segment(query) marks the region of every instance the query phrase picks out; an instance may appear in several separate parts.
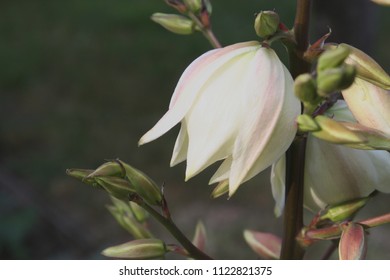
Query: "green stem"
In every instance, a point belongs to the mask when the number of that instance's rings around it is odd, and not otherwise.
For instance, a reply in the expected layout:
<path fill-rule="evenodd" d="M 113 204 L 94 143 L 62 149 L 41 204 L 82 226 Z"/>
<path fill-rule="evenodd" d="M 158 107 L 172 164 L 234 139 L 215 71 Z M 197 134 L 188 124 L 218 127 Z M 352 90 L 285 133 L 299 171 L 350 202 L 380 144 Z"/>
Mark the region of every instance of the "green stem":
<path fill-rule="evenodd" d="M 304 174 L 305 160 L 306 140 L 306 136 L 297 136 L 292 144 L 286 154 L 286 196 L 284 214 L 284 222 L 283 239 L 281 255 L 281 259 L 302 259 L 304 254 L 304 250 L 299 244 L 296 238 L 303 226 L 303 192 Z M 294 25 L 294 37 L 295 41 L 293 45 L 289 44 L 288 48 L 290 61 L 290 70 L 294 79 L 299 75 L 310 71 L 310 64 L 303 59 L 303 55 L 309 44 L 309 28 L 310 20 L 311 0 L 297 0 L 297 7 Z"/>
<path fill-rule="evenodd" d="M 205 27 L 196 15 L 191 12 L 189 12 L 188 15 L 193 21 L 200 30 L 205 37 L 210 43 L 214 48 L 221 48 L 222 46 L 211 29 L 212 28 L 206 27 Z"/>
<path fill-rule="evenodd" d="M 184 248 L 188 252 L 188 256 L 195 259 L 211 260 L 212 258 L 196 247 L 180 230 L 174 223 L 171 219 L 163 216 L 146 203 L 141 199 L 134 199 L 133 201 L 142 207 L 147 211 L 158 221 L 170 232 L 173 236 Z"/>

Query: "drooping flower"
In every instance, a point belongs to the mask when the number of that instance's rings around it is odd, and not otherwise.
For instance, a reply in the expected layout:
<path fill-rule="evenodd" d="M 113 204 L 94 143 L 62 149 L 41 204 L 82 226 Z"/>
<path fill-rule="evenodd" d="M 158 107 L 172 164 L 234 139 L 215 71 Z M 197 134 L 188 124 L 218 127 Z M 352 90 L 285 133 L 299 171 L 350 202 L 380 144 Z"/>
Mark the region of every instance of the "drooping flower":
<path fill-rule="evenodd" d="M 187 161 L 186 180 L 196 175 L 215 162 L 223 160 L 222 164 L 210 181 L 209 184 L 229 180 L 229 195 L 233 194 L 242 183 L 250 179 L 269 166 L 283 154 L 291 144 L 297 129 L 295 120 L 300 111 L 300 103 L 293 93 L 293 81 L 291 75 L 272 49 L 261 46 L 258 42 L 245 42 L 207 52 L 191 63 L 182 75 L 173 94 L 168 111 L 139 141 L 140 145 L 151 141 L 161 136 L 181 121 L 181 129 L 176 141 L 171 161 L 171 167 L 185 160 Z"/>
<path fill-rule="evenodd" d="M 354 84 L 350 87 L 342 92 L 344 99 L 347 103 L 349 108 L 356 119 L 362 125 L 381 131 L 390 136 L 390 91 L 379 87 L 371 83 L 356 77 Z"/>
<path fill-rule="evenodd" d="M 309 135 L 307 141 L 305 160 L 304 187 L 304 203 L 305 207 L 313 211 L 317 211 L 328 206 L 367 196 L 375 190 L 387 193 L 390 193 L 390 155 L 387 151 L 371 150 L 360 150 L 347 147 L 341 145 L 333 144 Z M 284 155 L 278 162 L 273 165 L 271 173 L 271 181 L 273 193 L 276 201 L 275 214 L 279 216 L 284 206 L 285 174 L 285 160 Z M 356 122 L 344 101 L 338 101 L 327 113 L 337 121 Z"/>

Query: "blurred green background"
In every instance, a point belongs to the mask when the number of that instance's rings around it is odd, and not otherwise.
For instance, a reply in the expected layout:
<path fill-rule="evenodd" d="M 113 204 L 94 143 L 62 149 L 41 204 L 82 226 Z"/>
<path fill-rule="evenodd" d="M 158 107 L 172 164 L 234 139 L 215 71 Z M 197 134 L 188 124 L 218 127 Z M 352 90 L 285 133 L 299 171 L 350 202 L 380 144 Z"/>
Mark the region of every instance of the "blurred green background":
<path fill-rule="evenodd" d="M 172 92 L 181 73 L 192 60 L 211 48 L 199 33 L 192 36 L 173 35 L 149 20 L 153 12 L 175 12 L 161 0 L 142 1 L 138 0 L 2 0 L 0 7 L 0 259 L 100 259 L 101 249 L 127 241 L 131 238 L 114 221 L 104 206 L 110 202 L 107 196 L 66 176 L 66 168 L 95 168 L 108 159 L 119 158 L 146 172 L 159 184 L 165 183 L 165 192 L 175 220 L 188 236 L 192 236 L 195 224 L 200 219 L 205 222 L 209 235 L 208 252 L 217 258 L 234 259 L 257 258 L 245 244 L 241 235 L 244 228 L 280 233 L 281 220 L 273 217 L 273 204 L 267 170 L 243 186 L 232 199 L 209 199 L 212 188 L 206 184 L 216 166 L 184 184 L 184 164 L 169 169 L 169 162 L 178 127 L 153 143 L 137 148 L 138 140 L 166 111 Z M 367 1 L 356 1 L 354 7 L 345 8 L 349 1 L 314 1 L 312 40 L 328 31 L 328 25 L 334 32 L 330 41 L 354 43 L 381 62 L 385 69 L 389 69 L 389 9 L 377 7 Z M 214 0 L 212 21 L 215 33 L 223 45 L 248 40 L 257 40 L 253 28 L 254 13 L 274 8 L 288 26 L 292 26 L 295 1 L 275 0 L 257 0 L 235 1 Z M 389 226 L 374 230 L 371 236 L 369 258 L 390 259 Z M 388 197 L 382 196 L 371 203 L 372 213 L 383 213 L 390 210 Z M 171 239 L 161 227 L 152 223 L 152 227 L 166 240 Z M 275 45 L 281 57 L 285 60 L 282 47 Z M 318 257 L 313 249 L 311 257 Z"/>

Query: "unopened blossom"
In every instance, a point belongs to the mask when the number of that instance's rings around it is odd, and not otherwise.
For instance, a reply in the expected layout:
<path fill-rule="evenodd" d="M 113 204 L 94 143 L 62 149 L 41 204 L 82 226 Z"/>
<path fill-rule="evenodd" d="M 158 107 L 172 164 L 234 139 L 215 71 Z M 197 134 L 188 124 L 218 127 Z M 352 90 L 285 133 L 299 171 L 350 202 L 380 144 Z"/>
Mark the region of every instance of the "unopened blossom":
<path fill-rule="evenodd" d="M 342 203 L 351 200 L 368 196 L 375 190 L 387 193 L 390 193 L 390 155 L 387 151 L 371 150 L 360 150 L 347 147 L 341 145 L 333 144 L 309 135 L 307 141 L 305 160 L 304 185 L 304 203 L 305 207 L 313 211 L 317 211 L 323 209 L 327 206 Z M 285 182 L 285 160 L 284 155 L 278 162 L 273 165 L 271 176 L 271 181 L 274 197 L 276 201 L 275 214 L 279 216 L 284 206 Z M 344 101 L 338 101 L 330 111 L 329 109 L 328 114 L 338 121 L 349 122 L 356 122 Z"/>
<path fill-rule="evenodd" d="M 354 84 L 350 87 L 342 92 L 344 99 L 347 103 L 349 108 L 356 119 L 362 125 L 381 131 L 390 136 L 390 91 L 379 87 L 371 83 L 356 77 Z"/>
<path fill-rule="evenodd" d="M 158 138 L 180 122 L 181 128 L 175 144 L 171 161 L 171 167 L 185 160 L 187 161 L 186 180 L 196 175 L 212 164 L 218 161 L 223 161 L 220 167 L 211 179 L 209 184 L 229 180 L 229 195 L 233 194 L 242 183 L 250 179 L 269 166 L 279 158 L 289 147 L 296 133 L 297 128 L 295 120 L 300 111 L 300 103 L 293 93 L 293 81 L 291 75 L 272 49 L 261 46 L 258 42 L 247 42 L 235 44 L 224 48 L 212 50 L 202 55 L 189 65 L 182 75 L 173 94 L 168 111 L 140 140 L 138 144 L 143 144 Z"/>

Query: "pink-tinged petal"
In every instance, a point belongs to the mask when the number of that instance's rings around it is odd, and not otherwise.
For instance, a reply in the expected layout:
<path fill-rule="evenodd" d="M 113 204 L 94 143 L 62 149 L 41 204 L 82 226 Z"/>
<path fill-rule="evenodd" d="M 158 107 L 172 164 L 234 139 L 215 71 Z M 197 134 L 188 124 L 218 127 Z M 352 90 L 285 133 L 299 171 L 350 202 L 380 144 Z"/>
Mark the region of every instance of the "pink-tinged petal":
<path fill-rule="evenodd" d="M 243 124 L 235 144 L 233 152 L 233 161 L 229 181 L 229 195 L 232 195 L 242 183 L 250 179 L 279 159 L 288 148 L 295 137 L 297 126 L 295 122 L 296 117 L 300 114 L 300 103 L 293 93 L 293 81 L 291 76 L 288 71 L 280 61 L 272 50 L 264 49 L 264 52 L 258 52 L 258 60 L 262 61 L 257 72 L 259 77 L 257 79 L 262 86 L 258 85 L 253 85 L 253 91 L 261 91 L 260 93 L 256 93 L 258 97 L 251 110 L 248 110 L 246 120 Z M 264 63 L 270 55 L 273 58 L 268 58 L 268 63 Z M 267 71 L 262 70 L 259 68 L 267 69 Z"/>
<path fill-rule="evenodd" d="M 250 230 L 244 230 L 244 237 L 246 241 L 251 248 L 256 253 L 261 257 L 265 259 L 279 259 L 280 257 L 282 242 L 281 238 L 275 235 L 270 233 L 254 231 Z"/>
<path fill-rule="evenodd" d="M 390 135 L 390 91 L 383 89 L 356 77 L 354 84 L 350 87 L 342 92 L 344 98 L 357 121 L 363 125 L 379 130 L 389 135 Z"/>
<path fill-rule="evenodd" d="M 249 98 L 252 97 L 247 94 L 247 85 L 251 83 L 252 74 L 250 65 L 259 46 L 253 47 L 244 47 L 242 53 L 234 56 L 231 60 L 225 63 L 224 67 L 215 72 L 204 85 L 196 101 L 186 117 L 189 139 L 190 138 L 187 159 L 187 179 L 195 175 L 213 163 L 217 161 L 225 158 L 231 154 L 236 136 L 246 116 L 244 112 L 247 107 L 251 106 Z"/>
<path fill-rule="evenodd" d="M 339 260 L 360 260 L 365 259 L 366 254 L 367 250 L 367 239 L 365 231 L 363 226 L 359 224 L 354 223 L 350 222 L 343 231 L 340 239 L 339 248 Z"/>
<path fill-rule="evenodd" d="M 170 164 L 171 167 L 176 165 L 182 162 L 187 159 L 188 144 L 189 138 L 188 140 L 188 135 L 186 125 L 184 120 L 183 119 L 179 134 L 176 140 Z"/>
<path fill-rule="evenodd" d="M 200 90 L 212 74 L 224 67 L 225 63 L 241 53 L 247 51 L 245 47 L 258 47 L 258 42 L 247 42 L 220 49 L 212 50 L 204 54 L 191 63 L 189 67 L 184 72 L 179 81 L 171 100 L 168 112 L 157 122 L 155 126 L 144 135 L 139 141 L 139 145 L 141 145 L 154 140 L 164 134 L 183 119 L 186 114 L 190 109 L 194 101 L 200 93 Z"/>
<path fill-rule="evenodd" d="M 195 233 L 192 242 L 197 248 L 203 251 L 204 251 L 206 247 L 206 243 L 207 239 L 206 229 L 202 221 L 199 221 L 196 226 Z"/>

